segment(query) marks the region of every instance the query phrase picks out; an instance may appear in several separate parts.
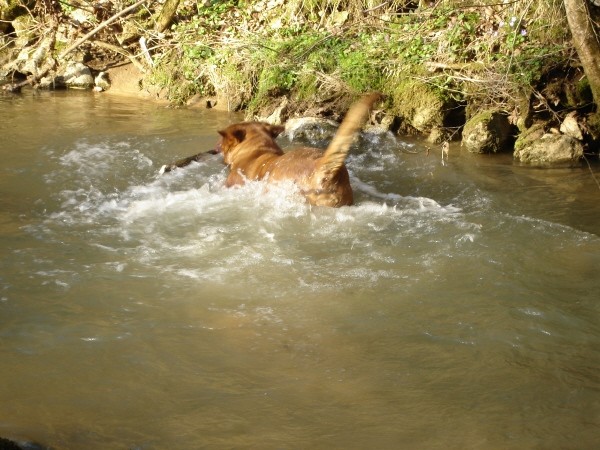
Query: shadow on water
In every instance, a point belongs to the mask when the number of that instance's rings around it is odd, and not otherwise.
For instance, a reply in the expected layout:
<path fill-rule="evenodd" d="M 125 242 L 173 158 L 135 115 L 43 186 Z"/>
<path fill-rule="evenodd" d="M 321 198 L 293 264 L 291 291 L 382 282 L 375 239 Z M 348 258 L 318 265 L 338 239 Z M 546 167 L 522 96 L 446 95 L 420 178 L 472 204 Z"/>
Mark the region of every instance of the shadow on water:
<path fill-rule="evenodd" d="M 216 157 L 158 177 L 161 164 L 214 147 L 217 130 L 240 118 L 224 114 L 168 109 L 134 100 L 80 93 L 45 93 L 0 100 L 0 131 L 4 138 L 0 184 L 0 354 L 5 370 L 0 373 L 0 436 L 37 441 L 56 449 L 164 448 L 593 448 L 599 428 L 589 419 L 600 414 L 600 341 L 597 270 L 600 260 L 597 188 L 586 169 L 533 170 L 513 165 L 508 158 L 467 155 L 452 147 L 447 160 L 415 141 L 368 135 L 355 145 L 348 163 L 356 193 L 356 206 L 337 209 L 309 208 L 292 186 L 249 183 L 241 188 L 224 189 L 224 167 Z"/>

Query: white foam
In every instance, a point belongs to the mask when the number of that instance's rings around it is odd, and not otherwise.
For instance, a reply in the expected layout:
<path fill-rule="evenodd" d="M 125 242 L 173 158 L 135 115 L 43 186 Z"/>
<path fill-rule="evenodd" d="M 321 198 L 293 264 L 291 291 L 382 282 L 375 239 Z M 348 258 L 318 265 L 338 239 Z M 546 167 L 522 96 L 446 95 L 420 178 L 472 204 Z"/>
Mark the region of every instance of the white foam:
<path fill-rule="evenodd" d="M 461 209 L 452 205 L 443 206 L 434 200 L 429 198 L 423 197 L 404 196 L 394 193 L 385 193 L 381 192 L 374 186 L 362 181 L 357 177 L 353 175 L 352 180 L 352 185 L 359 191 L 367 194 L 372 197 L 390 202 L 408 209 L 415 209 L 420 212 L 424 211 L 446 213 L 451 214 L 460 213 Z"/>
<path fill-rule="evenodd" d="M 69 168 L 95 168 L 99 164 L 107 165 L 116 159 L 118 155 L 113 148 L 105 144 L 97 145 L 91 145 L 85 142 L 77 142 L 74 149 L 59 157 L 60 164 Z M 126 144 L 121 142 L 120 146 L 130 147 Z"/>
<path fill-rule="evenodd" d="M 254 288 L 246 295 L 257 295 L 262 289 L 269 296 L 284 296 L 288 285 L 299 285 L 311 290 L 357 286 L 378 280 L 394 280 L 400 276 L 393 267 L 398 263 L 397 249 L 423 267 L 434 267 L 436 259 L 431 255 L 411 254 L 410 244 L 429 234 L 449 234 L 454 238 L 440 245 L 439 253 L 449 252 L 476 239 L 479 230 L 467 221 L 459 208 L 449 205 L 445 206 L 430 198 L 405 196 L 392 192 L 382 192 L 374 182 L 365 182 L 357 177 L 352 177 L 352 185 L 361 196 L 358 204 L 352 207 L 332 208 L 311 207 L 292 183 L 249 182 L 233 188 L 225 188 L 225 172 L 210 162 L 191 165 L 158 178 L 149 158 L 128 145 L 93 145 L 81 143 L 57 159 L 65 171 L 51 175 L 55 181 L 63 177 L 65 187 L 59 194 L 60 208 L 49 215 L 37 234 L 51 233 L 58 228 L 80 231 L 86 242 L 109 259 L 102 269 L 135 276 L 140 264 L 158 273 L 191 283 L 240 284 L 250 283 Z M 379 161 L 373 170 L 382 170 L 399 157 L 391 151 L 383 153 L 372 150 L 365 157 Z M 113 178 L 122 183 L 120 188 L 111 183 Z M 115 171 L 123 171 L 123 177 L 115 176 Z M 134 176 L 139 169 L 145 176 Z M 128 249 L 124 258 L 121 248 Z"/>

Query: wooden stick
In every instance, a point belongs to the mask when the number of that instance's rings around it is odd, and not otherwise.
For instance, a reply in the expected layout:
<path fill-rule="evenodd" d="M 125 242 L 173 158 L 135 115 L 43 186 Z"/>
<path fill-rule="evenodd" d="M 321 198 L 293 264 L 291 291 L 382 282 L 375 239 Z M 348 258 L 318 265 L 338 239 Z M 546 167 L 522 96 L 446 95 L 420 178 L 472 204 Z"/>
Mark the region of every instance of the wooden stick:
<path fill-rule="evenodd" d="M 66 49 L 59 57 L 60 59 L 64 59 L 64 57 L 80 45 L 86 41 L 98 32 L 122 16 L 126 14 L 139 6 L 147 0 L 140 0 L 135 3 L 124 9 L 103 22 L 87 34 L 78 40 L 73 44 Z"/>
<path fill-rule="evenodd" d="M 159 171 L 159 175 L 169 172 L 177 168 L 181 168 L 186 166 L 190 164 L 195 161 L 197 162 L 202 160 L 208 155 L 216 155 L 219 153 L 216 149 L 212 149 L 205 152 L 202 152 L 179 160 L 167 165 L 163 165 Z"/>

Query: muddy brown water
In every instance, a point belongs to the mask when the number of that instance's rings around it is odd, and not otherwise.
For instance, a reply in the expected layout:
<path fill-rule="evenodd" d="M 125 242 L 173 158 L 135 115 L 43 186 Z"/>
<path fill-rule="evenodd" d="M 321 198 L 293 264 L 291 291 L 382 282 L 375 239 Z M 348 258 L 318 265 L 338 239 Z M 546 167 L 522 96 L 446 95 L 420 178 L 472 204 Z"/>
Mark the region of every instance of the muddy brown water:
<path fill-rule="evenodd" d="M 197 110 L 169 109 L 141 101 L 82 92 L 28 93 L 15 97 L 0 97 L 0 436 L 42 443 L 55 449 L 452 449 L 597 448 L 600 437 L 600 194 L 588 168 L 540 170 L 514 165 L 509 157 L 470 156 L 453 147 L 445 162 L 436 147 L 427 155 L 422 143 L 385 136 L 363 138 L 352 151 L 349 163 L 358 204 L 339 209 L 308 208 L 290 186 L 268 187 L 256 182 L 238 189 L 223 189 L 224 169 L 217 157 L 158 178 L 159 165 L 215 146 L 216 130 L 238 120 L 239 116 Z"/>

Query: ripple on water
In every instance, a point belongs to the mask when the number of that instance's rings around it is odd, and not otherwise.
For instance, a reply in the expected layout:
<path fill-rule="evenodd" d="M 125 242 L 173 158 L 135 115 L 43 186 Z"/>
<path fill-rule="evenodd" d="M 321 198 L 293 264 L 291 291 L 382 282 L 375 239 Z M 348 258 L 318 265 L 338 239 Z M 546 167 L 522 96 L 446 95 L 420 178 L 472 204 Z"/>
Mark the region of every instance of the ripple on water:
<path fill-rule="evenodd" d="M 223 188 L 225 176 L 218 161 L 207 160 L 159 177 L 151 169 L 153 162 L 132 141 L 96 144 L 81 140 L 61 155 L 52 153 L 60 168 L 48 176 L 48 184 L 62 186 L 55 195 L 60 201 L 60 208 L 50 213 L 37 230 L 37 234 L 61 234 L 66 229 L 115 258 L 114 249 L 127 248 L 127 260 L 112 260 L 108 266 L 115 270 L 132 269 L 131 259 L 161 274 L 204 282 L 248 284 L 264 289 L 266 280 L 280 280 L 277 289 L 286 283 L 320 287 L 350 286 L 406 278 L 416 279 L 437 272 L 442 267 L 475 255 L 480 258 L 481 249 L 488 245 L 482 237 L 491 229 L 508 230 L 503 221 L 520 231 L 529 219 L 493 212 L 486 196 L 476 190 L 470 194 L 460 189 L 455 199 L 457 204 L 466 205 L 466 211 L 450 202 L 443 205 L 431 198 L 387 192 L 372 181 L 364 181 L 354 174 L 351 180 L 359 198 L 356 206 L 333 209 L 309 207 L 293 185 L 284 183 L 276 185 L 253 181 L 232 189 Z M 353 158 L 360 168 L 362 160 L 368 171 L 355 171 L 364 177 L 370 172 L 384 172 L 401 161 L 398 149 L 381 150 L 375 144 Z M 121 176 L 123 187 L 115 187 L 110 181 L 115 172 L 134 170 L 133 177 Z M 556 232 L 554 225 L 535 223 L 542 237 Z M 506 256 L 503 251 L 497 260 L 505 262 Z M 491 227 L 490 216 L 498 220 Z M 375 159 L 379 164 L 366 164 Z"/>
<path fill-rule="evenodd" d="M 191 280 L 263 284 L 267 278 L 309 286 L 339 286 L 402 277 L 395 267 L 400 257 L 427 267 L 432 255 L 421 255 L 416 245 L 422 237 L 443 232 L 460 236 L 456 239 L 464 244 L 475 239 L 479 227 L 465 221 L 460 209 L 451 205 L 443 206 L 432 199 L 380 192 L 375 186 L 354 177 L 353 185 L 364 196 L 355 207 L 332 209 L 310 207 L 293 185 L 284 183 L 275 185 L 255 181 L 233 189 L 223 188 L 225 173 L 212 162 L 194 164 L 185 169 L 138 183 L 138 176 L 132 176 L 129 183 L 121 188 L 111 186 L 110 179 L 121 166 L 134 170 L 151 168 L 152 162 L 129 142 L 97 144 L 82 141 L 62 155 L 53 155 L 61 167 L 48 177 L 48 184 L 65 186 L 55 194 L 60 200 L 60 209 L 48 214 L 41 230 L 59 235 L 66 227 L 99 249 L 128 248 L 128 257 L 160 273 Z M 114 270 L 122 270 L 129 261 L 110 261 Z M 381 161 L 397 159 L 394 153 Z"/>

